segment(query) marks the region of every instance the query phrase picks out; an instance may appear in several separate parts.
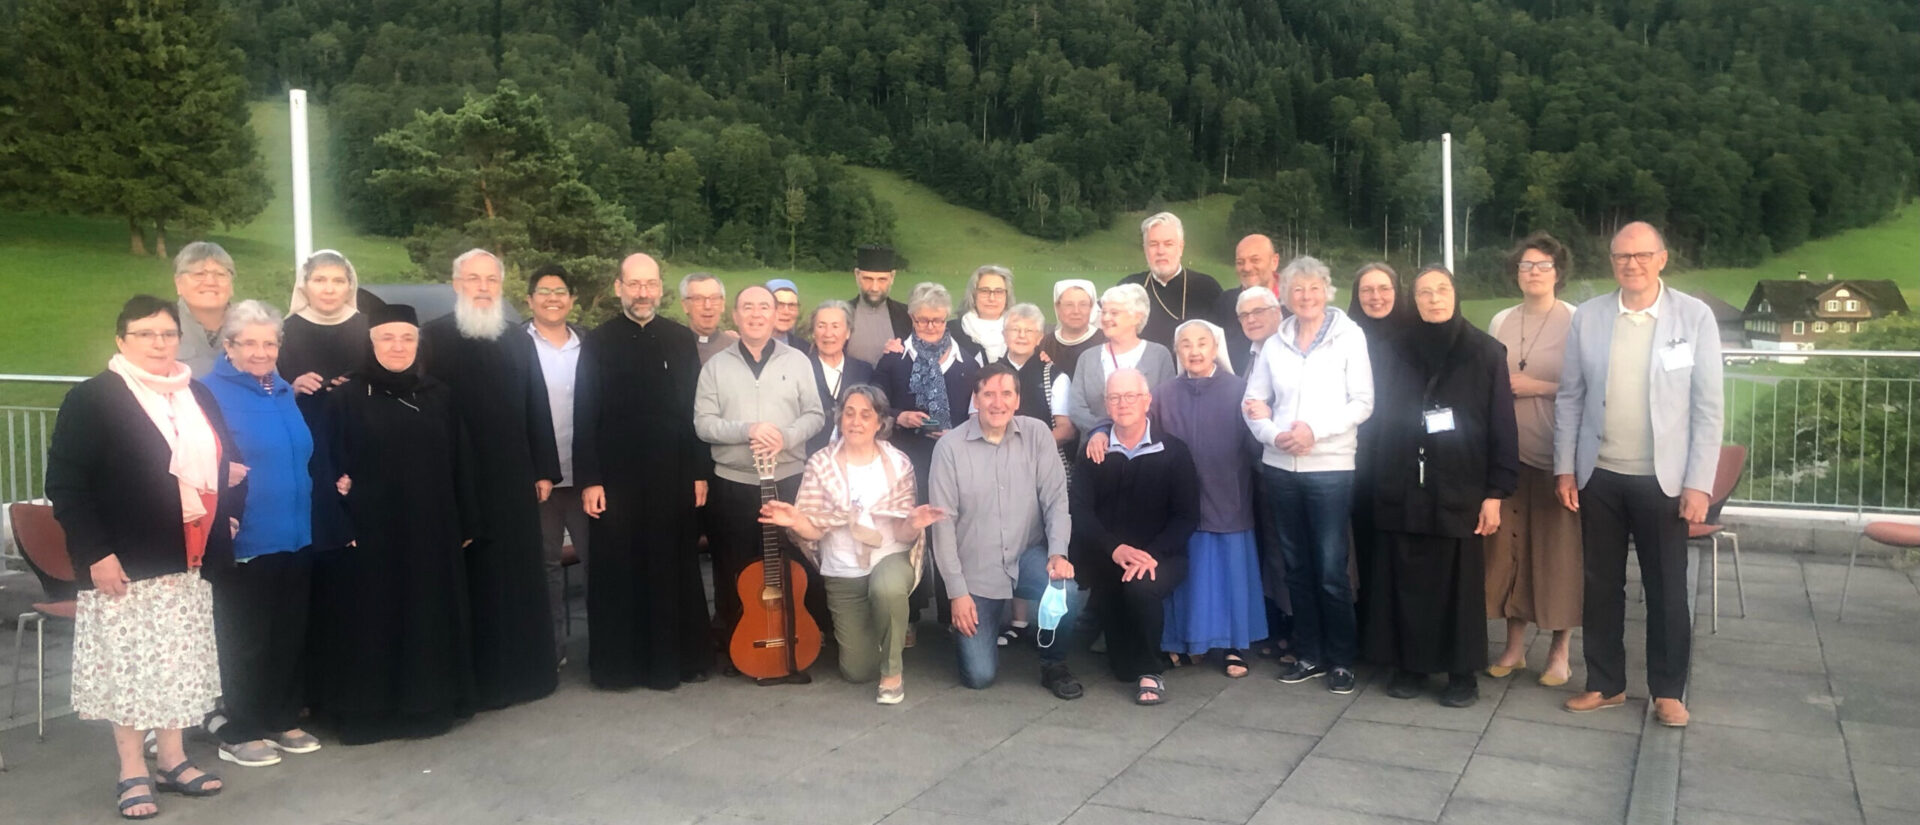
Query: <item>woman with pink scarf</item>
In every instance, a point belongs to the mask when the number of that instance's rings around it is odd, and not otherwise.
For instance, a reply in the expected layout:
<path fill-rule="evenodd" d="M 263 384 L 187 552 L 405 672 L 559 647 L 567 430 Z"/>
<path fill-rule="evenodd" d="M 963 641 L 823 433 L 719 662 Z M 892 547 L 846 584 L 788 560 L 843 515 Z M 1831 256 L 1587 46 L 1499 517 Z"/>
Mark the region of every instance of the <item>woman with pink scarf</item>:
<path fill-rule="evenodd" d="M 117 812 L 125 819 L 147 819 L 159 813 L 153 790 L 206 798 L 220 793 L 221 781 L 187 761 L 181 729 L 197 723 L 213 708 L 221 687 L 213 625 L 211 587 L 202 572 L 230 565 L 239 499 L 226 494 L 245 472 L 211 392 L 193 381 L 192 369 L 178 361 L 180 326 L 175 304 L 142 294 L 127 301 L 116 322 L 117 350 L 106 371 L 75 387 L 62 403 L 49 449 L 46 490 L 65 535 L 79 584 L 72 672 L 73 709 L 80 718 L 110 720 L 119 760 Z M 141 747 L 146 730 L 156 731 L 158 778 L 150 776 Z"/>

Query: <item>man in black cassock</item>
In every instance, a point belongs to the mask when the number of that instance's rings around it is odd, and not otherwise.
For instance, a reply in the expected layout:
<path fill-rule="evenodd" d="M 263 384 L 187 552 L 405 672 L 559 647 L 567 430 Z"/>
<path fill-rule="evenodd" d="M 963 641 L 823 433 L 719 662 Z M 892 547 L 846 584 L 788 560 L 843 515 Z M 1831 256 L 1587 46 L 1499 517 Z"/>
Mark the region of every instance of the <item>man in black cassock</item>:
<path fill-rule="evenodd" d="M 614 287 L 623 311 L 588 334 L 581 362 L 579 417 L 575 424 L 575 469 L 585 509 L 594 519 L 589 531 L 593 553 L 588 559 L 589 671 L 595 686 L 615 689 L 641 686 L 668 691 L 682 682 L 706 681 L 714 662 L 706 596 L 698 563 L 695 508 L 704 502 L 713 457 L 692 427 L 695 387 L 701 368 L 696 335 L 687 327 L 657 315 L 664 288 L 658 263 L 645 254 L 634 254 L 623 261 Z"/>
<path fill-rule="evenodd" d="M 1149 296 L 1148 319 L 1140 337 L 1173 349 L 1175 328 L 1188 319 L 1211 319 L 1222 295 L 1222 289 L 1218 281 L 1209 275 L 1188 269 L 1184 266 L 1184 228 L 1179 218 L 1169 212 L 1160 212 L 1146 218 L 1141 224 L 1142 246 L 1148 269 L 1122 278 L 1121 284 L 1142 284 Z"/>
<path fill-rule="evenodd" d="M 474 669 L 477 704 L 486 710 L 544 697 L 557 687 L 556 652 L 552 643 L 538 506 L 561 476 L 544 383 L 536 378 L 530 348 L 502 338 L 508 327 L 502 302 L 503 267 L 496 256 L 476 248 L 454 259 L 452 282 L 456 296 L 455 312 L 424 325 L 422 335 L 426 373 L 449 386 L 475 451 L 475 462 L 470 472 L 479 517 L 478 534 L 469 549 L 467 581 L 472 611 Z"/>

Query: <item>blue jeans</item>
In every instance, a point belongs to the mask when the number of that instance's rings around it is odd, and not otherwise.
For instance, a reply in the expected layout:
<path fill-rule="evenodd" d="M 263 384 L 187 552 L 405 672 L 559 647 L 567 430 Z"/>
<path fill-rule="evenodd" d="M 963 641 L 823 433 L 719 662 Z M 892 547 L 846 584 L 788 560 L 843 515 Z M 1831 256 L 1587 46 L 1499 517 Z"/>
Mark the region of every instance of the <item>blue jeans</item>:
<path fill-rule="evenodd" d="M 1354 472 L 1350 471 L 1293 472 L 1261 465 L 1265 505 L 1274 512 L 1279 528 L 1279 546 L 1286 568 L 1286 582 L 1293 609 L 1293 652 L 1302 661 L 1329 667 L 1351 667 L 1356 656 L 1357 634 L 1353 594 L 1348 571 L 1348 540 Z"/>
<path fill-rule="evenodd" d="M 1012 599 L 972 596 L 979 624 L 971 637 L 955 633 L 959 679 L 967 688 L 984 689 L 996 680 L 999 654 L 998 635 L 1010 617 Z M 1057 631 L 1044 634 L 1042 641 L 1049 641 L 1050 645 L 1040 648 L 1041 664 L 1064 664 L 1070 644 L 1069 635 L 1076 617 L 1086 600 L 1086 593 L 1071 581 L 1066 581 L 1067 612 L 1062 618 Z M 1048 558 L 1046 546 L 1036 546 L 1023 551 L 1020 560 L 1019 578 L 1014 588 L 1014 596 L 1038 603 L 1049 581 L 1046 569 Z"/>

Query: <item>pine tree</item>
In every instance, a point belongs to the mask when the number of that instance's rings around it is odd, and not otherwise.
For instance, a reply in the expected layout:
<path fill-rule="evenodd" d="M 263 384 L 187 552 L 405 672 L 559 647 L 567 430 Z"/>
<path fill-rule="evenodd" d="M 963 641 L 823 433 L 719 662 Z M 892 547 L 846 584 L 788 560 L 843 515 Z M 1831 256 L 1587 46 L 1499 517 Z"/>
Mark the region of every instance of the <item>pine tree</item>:
<path fill-rule="evenodd" d="M 167 227 L 182 226 L 190 233 L 251 220 L 265 208 L 270 191 L 249 121 L 242 55 L 226 40 L 227 15 L 220 0 L 23 0 L 13 35 L 16 69 L 0 80 L 0 168 L 15 205 L 73 213 L 124 217 L 129 227 L 131 252 L 145 254 L 144 231 L 153 229 L 157 254 L 165 256 Z"/>

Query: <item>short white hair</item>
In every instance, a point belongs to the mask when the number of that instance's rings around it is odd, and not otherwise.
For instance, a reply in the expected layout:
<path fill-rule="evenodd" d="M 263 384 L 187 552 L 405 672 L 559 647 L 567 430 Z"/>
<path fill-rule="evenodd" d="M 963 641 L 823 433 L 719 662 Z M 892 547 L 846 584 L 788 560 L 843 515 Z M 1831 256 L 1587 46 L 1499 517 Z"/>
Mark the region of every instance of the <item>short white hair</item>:
<path fill-rule="evenodd" d="M 951 295 L 944 285 L 934 282 L 922 282 L 914 287 L 910 294 L 908 309 L 910 314 L 917 313 L 921 307 L 932 307 L 940 310 L 951 318 L 953 306 Z"/>
<path fill-rule="evenodd" d="M 842 313 L 844 322 L 851 328 L 853 321 L 853 313 L 851 304 L 847 301 L 838 299 L 828 299 L 820 302 L 811 314 L 808 326 L 810 328 L 818 322 L 820 314 L 825 311 L 838 311 Z"/>
<path fill-rule="evenodd" d="M 1139 284 L 1128 283 L 1109 288 L 1100 296 L 1100 303 L 1104 309 L 1110 302 L 1114 308 L 1105 310 L 1110 313 L 1116 310 L 1134 313 L 1138 319 L 1136 326 L 1136 334 L 1143 332 L 1148 320 L 1149 308 L 1149 299 L 1145 288 Z"/>
<path fill-rule="evenodd" d="M 1290 292 L 1293 281 L 1297 279 L 1318 280 L 1325 284 L 1328 299 L 1332 300 L 1337 290 L 1332 282 L 1329 266 L 1313 256 L 1301 256 L 1293 259 L 1280 271 L 1281 290 Z"/>
<path fill-rule="evenodd" d="M 208 241 L 197 241 L 188 244 L 179 251 L 174 260 L 174 276 L 178 276 L 191 271 L 202 262 L 211 260 L 225 268 L 230 275 L 237 275 L 234 262 L 229 253 L 219 244 Z"/>
<path fill-rule="evenodd" d="M 1276 308 L 1280 306 L 1279 299 L 1268 289 L 1255 287 L 1243 290 L 1237 298 L 1235 309 L 1236 313 L 1244 309 L 1249 302 L 1258 303 L 1265 307 L 1272 307 Z"/>
<path fill-rule="evenodd" d="M 1181 219 L 1176 215 L 1170 212 L 1163 211 L 1145 218 L 1140 225 L 1140 231 L 1143 241 L 1150 229 L 1158 225 L 1165 224 L 1170 224 L 1179 240 L 1184 241 L 1184 228 Z"/>
<path fill-rule="evenodd" d="M 1045 317 L 1043 312 L 1037 305 L 1030 303 L 1021 303 L 1012 306 L 1005 314 L 1004 320 L 1009 323 L 1015 320 L 1023 320 L 1031 322 L 1038 328 L 1045 328 Z"/>
<path fill-rule="evenodd" d="M 705 272 L 692 272 L 683 277 L 678 286 L 678 293 L 682 302 L 686 301 L 692 284 L 708 281 L 712 281 L 720 284 L 721 293 L 720 297 L 724 305 L 727 294 L 724 282 L 715 275 Z"/>
<path fill-rule="evenodd" d="M 272 329 L 275 340 L 283 340 L 283 317 L 277 309 L 262 301 L 249 299 L 238 303 L 229 309 L 219 332 L 219 337 L 221 341 L 230 343 L 238 339 L 247 327 L 258 325 L 268 326 Z"/>
<path fill-rule="evenodd" d="M 504 277 L 505 271 L 504 264 L 498 256 L 486 250 L 474 247 L 454 258 L 451 267 L 449 277 L 454 278 L 458 277 L 461 269 L 466 263 L 476 258 L 483 256 L 492 260 Z"/>

